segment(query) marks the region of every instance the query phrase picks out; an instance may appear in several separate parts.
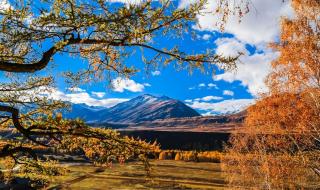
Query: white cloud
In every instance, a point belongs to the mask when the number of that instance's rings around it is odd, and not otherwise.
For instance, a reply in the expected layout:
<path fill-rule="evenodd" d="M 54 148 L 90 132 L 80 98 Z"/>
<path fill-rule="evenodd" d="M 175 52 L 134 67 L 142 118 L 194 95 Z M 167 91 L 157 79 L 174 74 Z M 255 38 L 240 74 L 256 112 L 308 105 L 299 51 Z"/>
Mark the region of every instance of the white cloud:
<path fill-rule="evenodd" d="M 0 11 L 9 10 L 7 9 L 13 8 L 7 0 L 0 0 Z"/>
<path fill-rule="evenodd" d="M 217 54 L 228 57 L 229 56 L 234 57 L 239 55 L 239 53 L 248 54 L 248 52 L 245 46 L 245 44 L 234 38 L 220 38 L 216 40 L 215 43 L 217 45 L 216 52 Z"/>
<path fill-rule="evenodd" d="M 197 86 L 200 87 L 205 87 L 207 85 L 205 83 L 201 83 Z"/>
<path fill-rule="evenodd" d="M 240 59 L 241 63 L 237 64 L 237 70 L 234 72 L 226 72 L 215 77 L 215 80 L 223 80 L 229 82 L 240 81 L 242 85 L 248 88 L 248 92 L 255 96 L 257 96 L 260 92 L 264 92 L 268 90 L 264 82 L 265 78 L 271 70 L 270 62 L 278 57 L 278 53 L 273 52 L 266 48 L 266 44 L 275 40 L 279 37 L 280 25 L 280 20 L 282 16 L 294 17 L 294 12 L 291 6 L 291 1 L 272 0 L 268 1 L 264 0 L 250 0 L 250 12 L 244 15 L 240 23 L 238 17 L 235 15 L 231 15 L 225 26 L 225 32 L 235 36 L 231 38 L 221 38 L 215 41 L 217 47 L 215 53 L 226 56 L 236 56 L 240 51 L 244 54 Z M 208 1 L 206 8 L 203 12 L 198 15 L 198 23 L 194 27 L 195 29 L 203 31 L 210 31 L 215 32 L 220 30 L 216 23 L 221 20 L 221 15 L 214 12 L 216 10 L 218 1 Z M 186 7 L 192 3 L 197 2 L 197 0 L 180 0 L 179 7 L 182 8 Z M 246 44 L 249 44 L 257 48 L 257 51 L 252 54 L 246 49 Z M 235 3 L 239 4 L 240 1 L 227 0 L 232 7 Z"/>
<path fill-rule="evenodd" d="M 69 91 L 74 92 L 83 92 L 87 91 L 78 87 L 71 87 L 73 88 L 68 88 Z"/>
<path fill-rule="evenodd" d="M 254 99 L 232 99 L 230 100 L 225 100 L 220 102 L 214 103 L 205 102 L 193 101 L 192 103 L 188 103 L 189 106 L 195 109 L 202 110 L 200 111 L 205 111 L 207 112 L 203 115 L 210 115 L 225 114 L 236 113 L 245 110 L 248 106 L 252 105 L 255 101 Z"/>
<path fill-rule="evenodd" d="M 223 93 L 223 95 L 232 96 L 234 96 L 234 92 L 230 90 L 224 90 Z"/>
<path fill-rule="evenodd" d="M 89 106 L 95 106 L 108 107 L 106 108 L 111 107 L 119 103 L 126 101 L 130 100 L 129 99 L 119 98 L 113 98 L 97 99 L 92 97 L 86 92 L 69 93 L 65 93 L 55 88 L 50 88 L 52 89 L 42 90 L 40 95 L 48 97 L 49 99 L 65 101 L 77 104 L 79 104 L 83 103 Z M 93 95 L 96 92 L 92 92 Z"/>
<path fill-rule="evenodd" d="M 211 35 L 209 34 L 204 34 L 202 37 L 203 40 L 209 40 L 211 37 Z"/>
<path fill-rule="evenodd" d="M 206 101 L 219 100 L 224 99 L 222 97 L 214 96 L 206 96 L 202 98 L 201 99 L 201 100 Z"/>
<path fill-rule="evenodd" d="M 188 7 L 190 4 L 193 4 L 199 1 L 197 0 L 180 0 L 178 8 L 180 8 L 180 9 Z"/>
<path fill-rule="evenodd" d="M 185 100 L 186 103 L 190 103 L 201 102 L 199 101 L 204 102 L 209 102 L 215 100 L 222 100 L 223 98 L 224 97 L 214 96 L 206 96 L 201 98 L 189 99 Z"/>
<path fill-rule="evenodd" d="M 273 52 L 269 49 L 265 49 L 259 53 L 255 52 L 254 51 L 252 55 L 246 48 L 244 43 L 234 38 L 222 38 L 215 41 L 217 48 L 217 53 L 221 55 L 230 56 L 234 56 L 238 54 L 238 52 L 242 52 L 244 54 L 239 58 L 239 62 L 237 65 L 237 69 L 232 72 L 227 72 L 214 76 L 215 80 L 223 80 L 228 82 L 241 81 L 242 85 L 248 88 L 248 92 L 255 96 L 256 96 L 260 93 L 265 92 L 268 90 L 265 84 L 264 80 L 271 70 L 271 64 L 272 60 L 276 59 L 279 53 Z"/>
<path fill-rule="evenodd" d="M 33 102 L 38 99 L 39 100 L 45 98 L 49 99 L 50 100 L 58 100 L 77 104 L 81 104 L 83 103 L 89 106 L 111 107 L 119 103 L 126 101 L 130 100 L 129 99 L 121 98 L 113 98 L 97 99 L 93 97 L 88 93 L 84 91 L 85 92 L 72 92 L 70 93 L 61 91 L 56 88 L 51 87 L 47 86 L 43 86 L 29 90 L 22 91 L 16 92 L 20 95 L 18 96 L 19 101 L 26 102 Z M 11 94 L 6 92 L 1 92 L 0 95 L 1 97 L 5 97 Z"/>
<path fill-rule="evenodd" d="M 91 94 L 99 98 L 103 98 L 106 94 L 105 92 L 98 92 L 92 91 Z"/>
<path fill-rule="evenodd" d="M 158 76 L 162 73 L 161 72 L 157 70 L 158 71 L 154 71 L 150 73 L 154 76 Z"/>
<path fill-rule="evenodd" d="M 212 83 L 210 83 L 207 85 L 210 90 L 212 88 L 219 89 L 217 85 Z"/>
<path fill-rule="evenodd" d="M 151 87 L 151 84 L 147 83 L 143 83 L 144 86 L 147 87 Z"/>
<path fill-rule="evenodd" d="M 213 78 L 216 80 L 223 80 L 228 82 L 241 81 L 241 85 L 248 87 L 248 92 L 250 92 L 253 96 L 257 96 L 259 93 L 266 92 L 268 89 L 264 81 L 266 77 L 271 71 L 271 67 L 270 62 L 277 58 L 278 54 L 271 52 L 265 52 L 263 53 L 256 53 L 250 56 L 249 55 L 245 55 L 240 58 L 240 62 L 237 66 L 236 71 L 232 72 L 226 72 L 222 74 L 217 75 Z"/>
<path fill-rule="evenodd" d="M 190 90 L 201 89 L 205 89 L 203 88 L 207 89 L 211 89 L 214 88 L 215 89 L 219 89 L 217 85 L 212 83 L 207 83 L 209 84 L 203 83 L 198 84 L 197 86 L 193 86 L 188 88 Z"/>
<path fill-rule="evenodd" d="M 112 83 L 113 91 L 120 92 L 124 92 L 124 90 L 127 90 L 133 92 L 141 92 L 143 91 L 145 86 L 143 84 L 137 83 L 133 80 L 125 78 L 117 77 L 116 79 L 112 80 L 111 85 Z"/>
<path fill-rule="evenodd" d="M 279 33 L 279 21 L 282 16 L 287 16 L 291 17 L 294 15 L 293 11 L 291 7 L 291 1 L 271 0 L 250 0 L 250 9 L 249 13 L 244 15 L 240 23 L 237 15 L 231 15 L 229 19 L 225 25 L 225 32 L 230 33 L 234 35 L 239 39 L 244 42 L 257 45 L 257 44 L 269 42 L 275 40 Z M 198 23 L 199 27 L 195 27 L 200 30 L 215 31 L 220 30 L 216 24 L 216 23 L 220 21 L 222 15 L 217 14 L 214 12 L 217 8 L 218 2 L 220 1 L 208 1 L 206 8 L 202 13 L 198 15 Z M 197 1 L 194 0 L 181 0 L 179 5 L 180 9 L 187 6 Z M 231 6 L 236 7 L 232 5 L 237 1 L 232 0 L 228 0 Z"/>

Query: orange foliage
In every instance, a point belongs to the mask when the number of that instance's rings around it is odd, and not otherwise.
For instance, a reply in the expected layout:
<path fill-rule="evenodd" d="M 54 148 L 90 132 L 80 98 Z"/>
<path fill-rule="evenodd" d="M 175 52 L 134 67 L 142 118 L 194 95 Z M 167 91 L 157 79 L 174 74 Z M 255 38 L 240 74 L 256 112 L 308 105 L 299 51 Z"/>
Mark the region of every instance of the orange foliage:
<path fill-rule="evenodd" d="M 170 150 L 161 151 L 161 152 L 159 156 L 159 160 L 168 160 L 185 161 L 204 162 L 210 162 L 219 163 L 221 160 L 223 154 L 221 152 L 215 151 L 205 151 L 201 152 L 191 151 L 171 150 Z"/>
<path fill-rule="evenodd" d="M 280 53 L 279 58 L 272 62 L 272 71 L 266 80 L 266 82 L 270 89 L 270 93 L 263 95 L 259 101 L 248 109 L 248 115 L 245 121 L 245 126 L 242 132 L 232 134 L 226 156 L 222 159 L 223 165 L 223 169 L 228 172 L 227 178 L 231 185 L 244 186 L 249 186 L 259 189 L 290 189 L 319 188 L 320 172 L 320 61 L 320 25 L 319 21 L 320 13 L 320 2 L 312 0 L 292 0 L 292 5 L 296 14 L 294 19 L 284 18 L 281 23 L 281 29 L 280 42 L 275 44 L 271 44 L 272 48 Z"/>

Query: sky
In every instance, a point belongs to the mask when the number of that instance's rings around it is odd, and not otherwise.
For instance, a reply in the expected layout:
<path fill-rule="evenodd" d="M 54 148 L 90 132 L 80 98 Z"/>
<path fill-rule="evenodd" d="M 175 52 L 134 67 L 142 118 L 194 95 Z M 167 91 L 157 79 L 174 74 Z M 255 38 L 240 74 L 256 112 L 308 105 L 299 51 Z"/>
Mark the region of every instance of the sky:
<path fill-rule="evenodd" d="M 160 96 L 165 95 L 182 101 L 202 114 L 206 115 L 223 114 L 243 109 L 254 102 L 258 98 L 260 93 L 268 90 L 263 81 L 270 71 L 270 62 L 278 57 L 278 53 L 268 48 L 268 43 L 277 41 L 279 37 L 279 23 L 282 16 L 292 17 L 294 14 L 290 5 L 290 1 L 284 2 L 280 0 L 251 0 L 251 11 L 242 18 L 241 22 L 235 17 L 231 17 L 226 24 L 224 33 L 219 32 L 219 28 L 215 24 L 219 18 L 212 14 L 208 14 L 204 13 L 197 16 L 198 22 L 193 25 L 193 30 L 196 34 L 196 39 L 192 38 L 190 33 L 185 33 L 182 39 L 168 39 L 165 37 L 157 37 L 152 40 L 162 47 L 171 47 L 177 44 L 189 52 L 200 50 L 204 50 L 208 48 L 215 49 L 216 53 L 228 56 L 237 55 L 238 52 L 243 52 L 236 70 L 231 72 L 221 70 L 217 70 L 216 74 L 212 77 L 212 73 L 205 74 L 196 69 L 192 74 L 187 70 L 178 71 L 171 65 L 165 67 L 161 66 L 154 68 L 148 72 L 143 68 L 143 64 L 140 56 L 132 57 L 125 61 L 141 66 L 141 72 L 129 79 L 119 77 L 115 77 L 110 83 L 107 81 L 96 82 L 70 89 L 62 80 L 61 73 L 68 70 L 76 70 L 87 64 L 78 59 L 59 55 L 55 56 L 55 63 L 60 63 L 54 65 L 55 77 L 58 81 L 55 90 L 51 93 L 47 95 L 51 98 L 65 100 L 74 103 L 82 103 L 92 106 L 112 107 L 116 104 L 146 93 Z M 178 0 L 176 3 L 178 7 L 186 7 L 196 0 Z M 112 0 L 113 2 L 134 3 L 139 3 L 139 0 Z M 216 1 L 210 1 L 206 8 L 213 11 L 216 6 Z M 8 5 L 5 0 L 0 0 L 0 7 L 7 7 Z M 44 72 L 51 72 L 51 68 Z"/>

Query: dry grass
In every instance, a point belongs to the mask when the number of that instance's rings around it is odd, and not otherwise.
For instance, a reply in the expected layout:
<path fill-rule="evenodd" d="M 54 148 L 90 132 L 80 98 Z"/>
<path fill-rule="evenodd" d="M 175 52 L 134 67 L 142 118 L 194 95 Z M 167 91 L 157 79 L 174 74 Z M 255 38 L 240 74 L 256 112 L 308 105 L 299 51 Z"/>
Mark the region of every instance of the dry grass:
<path fill-rule="evenodd" d="M 155 160 L 151 162 L 152 168 L 151 176 L 146 177 L 143 165 L 139 163 L 130 163 L 122 165 L 115 165 L 110 168 L 100 168 L 89 165 L 67 166 L 70 171 L 67 175 L 58 177 L 52 178 L 51 188 L 58 187 L 62 189 L 115 189 L 119 190 L 126 189 L 224 189 L 225 183 L 221 175 L 220 164 L 214 163 L 193 163 L 181 161 L 165 160 Z"/>

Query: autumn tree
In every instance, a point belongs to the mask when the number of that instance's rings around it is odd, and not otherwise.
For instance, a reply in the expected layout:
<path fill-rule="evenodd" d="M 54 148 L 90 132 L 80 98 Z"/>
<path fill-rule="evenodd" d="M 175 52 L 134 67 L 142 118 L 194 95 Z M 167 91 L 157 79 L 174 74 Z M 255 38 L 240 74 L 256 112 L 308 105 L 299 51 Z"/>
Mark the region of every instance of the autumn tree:
<path fill-rule="evenodd" d="M 7 159 L 5 163 L 10 168 L 17 164 L 30 168 L 22 171 L 45 172 L 47 167 L 42 167 L 43 161 L 39 161 L 34 149 L 45 148 L 57 152 L 75 152 L 85 155 L 95 163 L 105 163 L 113 159 L 136 157 L 140 155 L 141 160 L 145 160 L 145 155 L 157 149 L 157 145 L 149 144 L 145 142 L 120 136 L 116 131 L 90 128 L 83 122 L 79 120 L 66 120 L 57 113 L 68 105 L 64 102 L 49 99 L 44 95 L 50 93 L 55 83 L 55 78 L 49 69 L 54 64 L 68 64 L 55 60 L 57 55 L 64 56 L 77 57 L 88 62 L 88 66 L 76 72 L 69 71 L 63 74 L 71 88 L 80 84 L 97 80 L 110 80 L 116 76 L 129 77 L 140 71 L 134 64 L 127 64 L 124 60 L 138 51 L 146 51 L 153 52 L 153 56 L 141 57 L 147 67 L 159 64 L 174 64 L 180 68 L 192 69 L 197 68 L 208 71 L 213 71 L 218 66 L 224 69 L 233 68 L 238 57 L 223 57 L 208 49 L 203 53 L 188 54 L 177 46 L 170 49 L 159 45 L 155 39 L 160 36 L 170 38 L 180 37 L 186 31 L 196 22 L 196 17 L 204 8 L 207 2 L 202 0 L 182 9 L 175 8 L 172 2 L 168 0 L 159 2 L 144 1 L 139 4 L 120 5 L 114 6 L 110 2 L 102 0 L 13 0 L 6 6 L 0 8 L 0 68 L 6 81 L 0 85 L 1 134 L 6 134 L 14 130 L 17 138 L 4 139 L 1 143 L 0 155 L 1 159 Z M 230 11 L 228 4 L 224 5 L 226 12 Z"/>
<path fill-rule="evenodd" d="M 312 0 L 292 0 L 292 6 L 295 11 L 294 19 L 284 18 L 281 23 L 280 41 L 272 44 L 272 48 L 281 54 L 272 64 L 272 71 L 266 79 L 266 83 L 269 87 L 270 93 L 263 95 L 257 103 L 248 109 L 248 115 L 245 121 L 245 126 L 242 131 L 233 134 L 230 141 L 230 145 L 227 149 L 227 155 L 224 159 L 224 169 L 230 174 L 228 178 L 231 186 L 251 186 L 258 189 L 296 189 L 309 188 L 314 189 L 319 188 L 320 172 L 320 70 L 320 49 L 319 45 L 320 39 L 320 2 Z"/>

